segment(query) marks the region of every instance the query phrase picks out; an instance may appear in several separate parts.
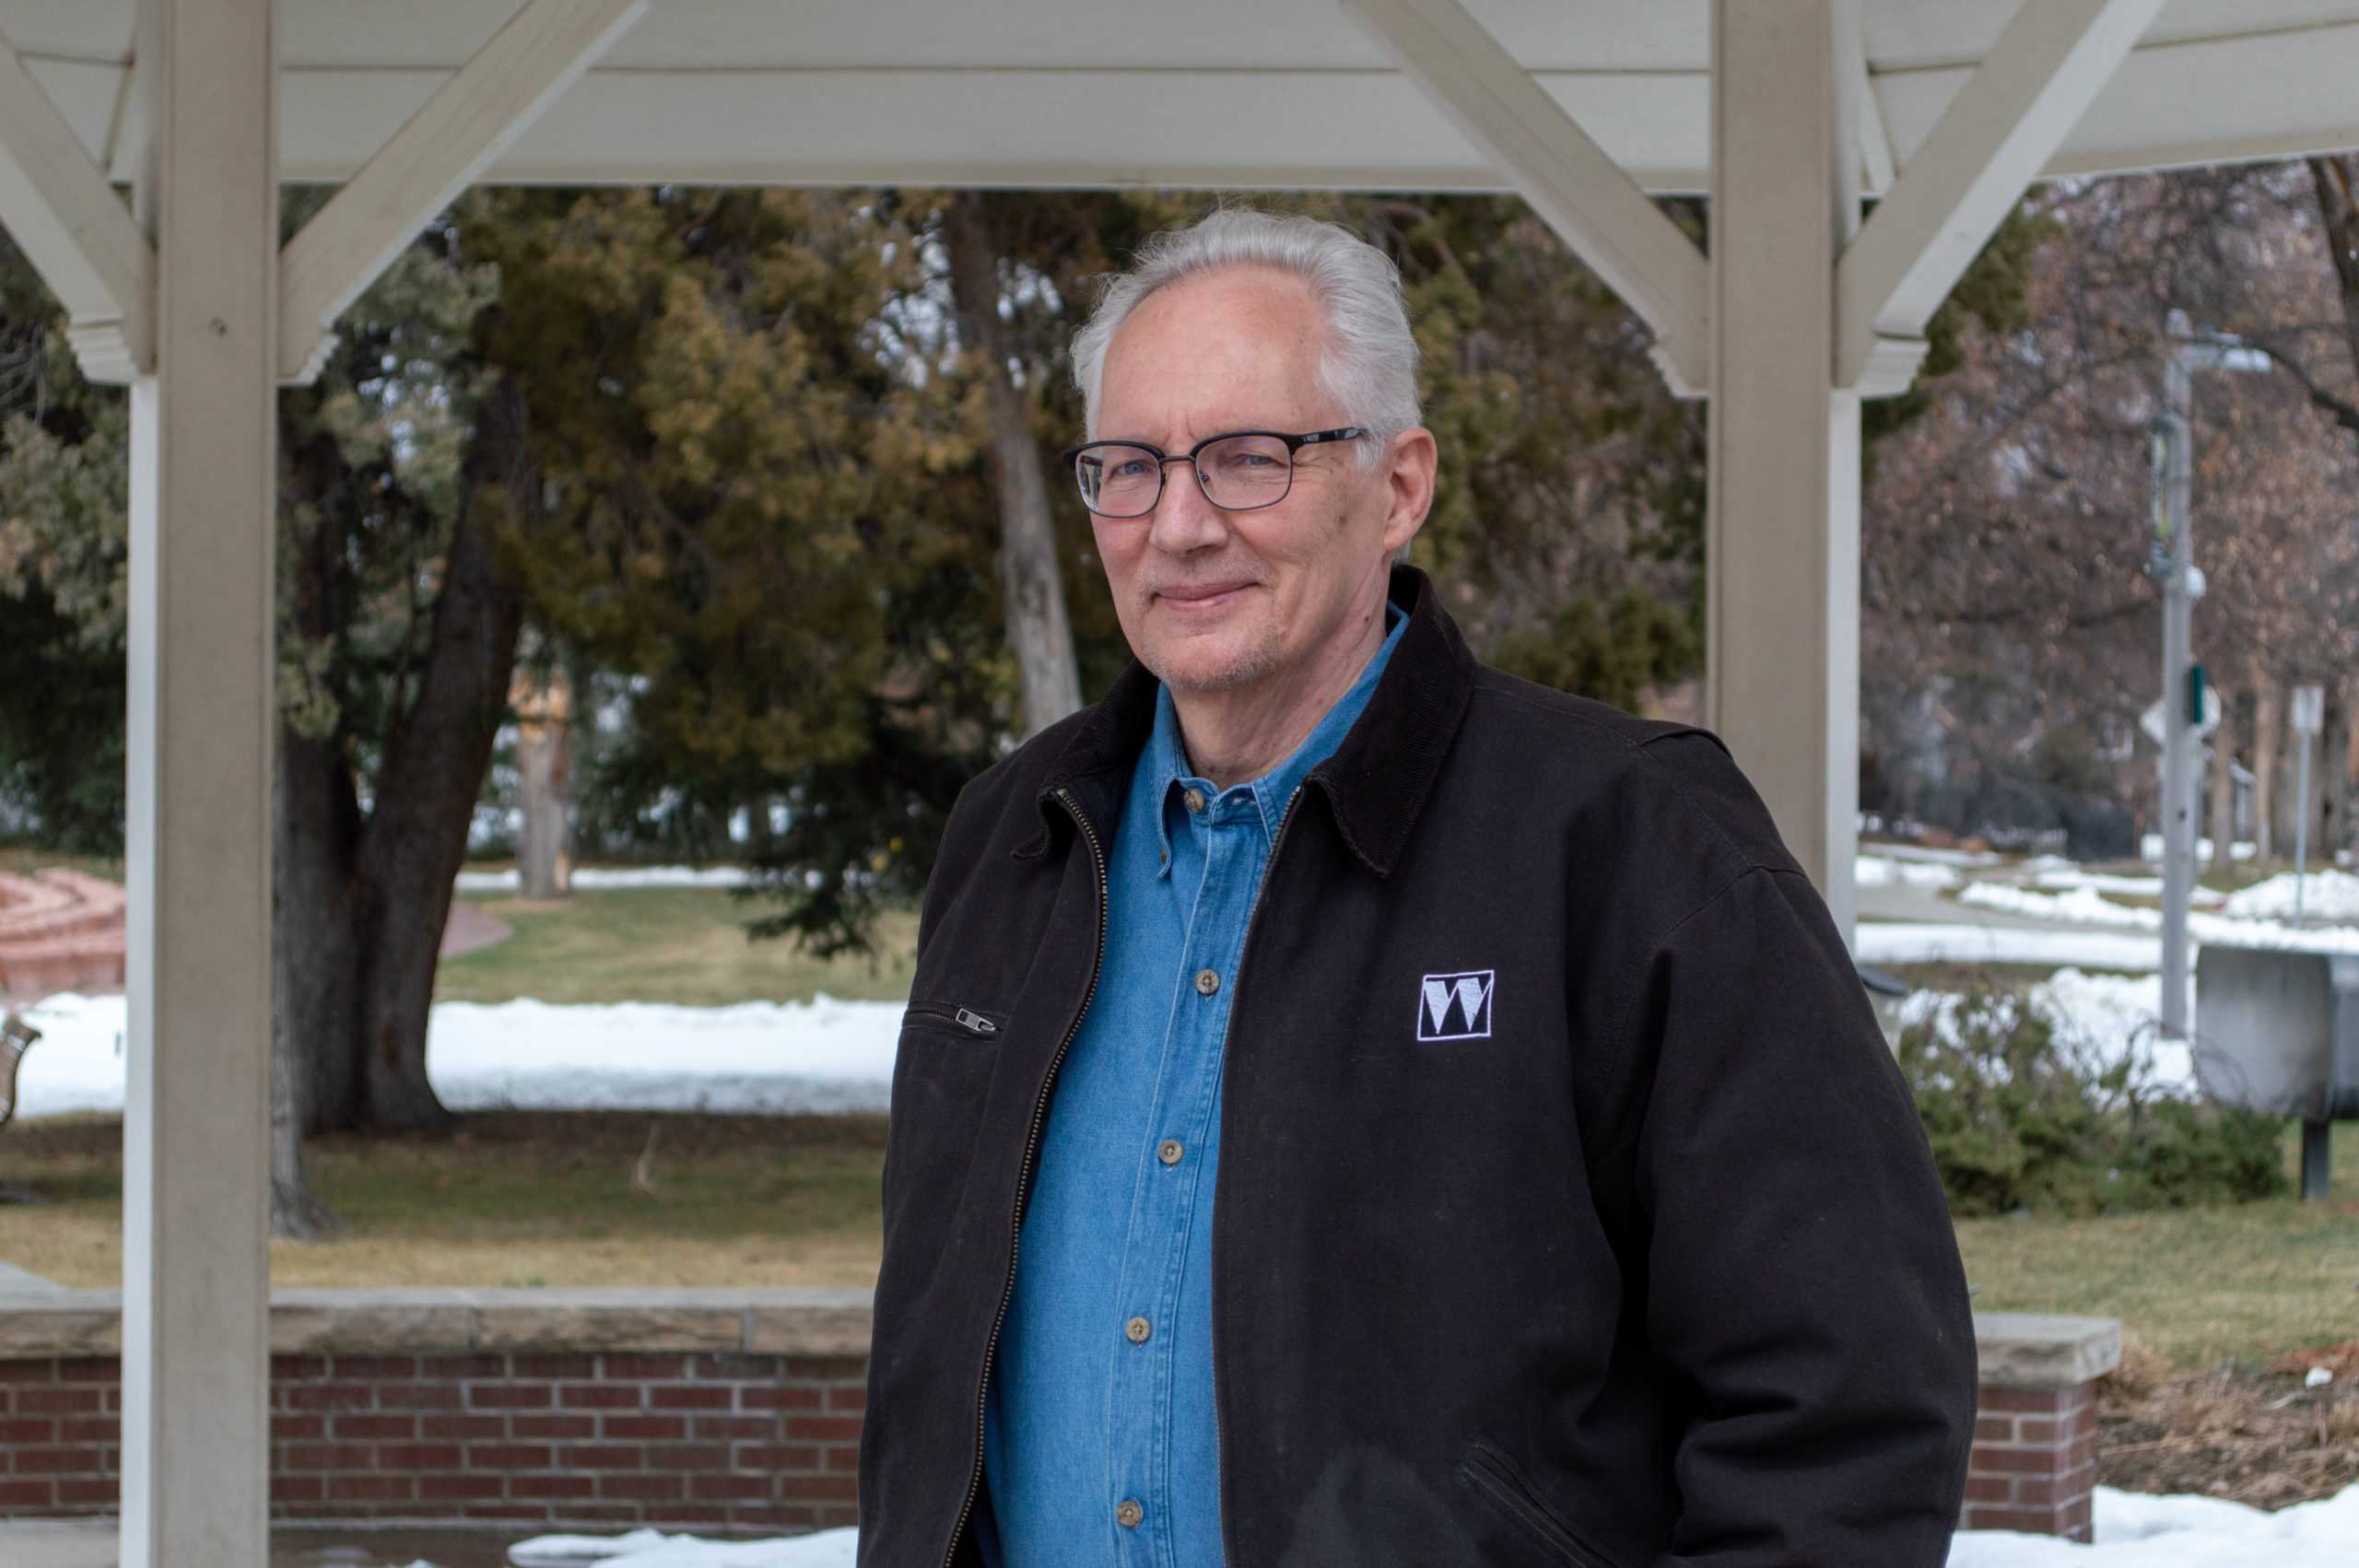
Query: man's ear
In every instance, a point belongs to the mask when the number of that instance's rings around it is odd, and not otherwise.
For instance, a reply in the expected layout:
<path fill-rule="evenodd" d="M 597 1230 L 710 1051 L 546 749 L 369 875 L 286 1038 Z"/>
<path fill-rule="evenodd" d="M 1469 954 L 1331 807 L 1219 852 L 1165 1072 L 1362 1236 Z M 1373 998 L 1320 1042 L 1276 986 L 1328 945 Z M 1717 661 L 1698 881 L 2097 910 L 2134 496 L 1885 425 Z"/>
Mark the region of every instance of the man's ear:
<path fill-rule="evenodd" d="M 1395 435 L 1387 441 L 1382 466 L 1389 503 L 1383 535 L 1386 551 L 1397 555 L 1417 532 L 1430 510 L 1435 489 L 1438 457 L 1438 446 L 1430 430 L 1419 426 Z"/>

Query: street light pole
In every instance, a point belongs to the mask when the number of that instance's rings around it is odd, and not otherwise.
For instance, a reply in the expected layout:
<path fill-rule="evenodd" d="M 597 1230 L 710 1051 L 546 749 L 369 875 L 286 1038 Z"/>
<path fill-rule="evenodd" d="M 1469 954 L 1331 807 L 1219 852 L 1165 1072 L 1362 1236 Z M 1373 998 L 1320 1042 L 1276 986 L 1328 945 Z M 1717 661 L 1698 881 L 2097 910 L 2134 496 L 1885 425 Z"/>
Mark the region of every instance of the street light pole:
<path fill-rule="evenodd" d="M 2189 965 L 2187 930 L 2197 843 L 2193 778 L 2201 696 L 2196 687 L 2190 653 L 2192 602 L 2201 594 L 2201 579 L 2191 560 L 2192 377 L 2198 370 L 2266 371 L 2271 364 L 2266 354 L 2226 333 L 2191 335 L 2185 314 L 2174 310 L 2168 323 L 2175 347 L 2165 364 L 2163 413 L 2157 426 L 2157 541 L 2148 569 L 2161 579 L 2164 594 L 2162 685 L 2165 730 L 2163 767 L 2164 867 L 2162 1033 L 2186 1038 Z M 2233 853 L 2232 822 L 2215 829 L 2228 834 Z"/>

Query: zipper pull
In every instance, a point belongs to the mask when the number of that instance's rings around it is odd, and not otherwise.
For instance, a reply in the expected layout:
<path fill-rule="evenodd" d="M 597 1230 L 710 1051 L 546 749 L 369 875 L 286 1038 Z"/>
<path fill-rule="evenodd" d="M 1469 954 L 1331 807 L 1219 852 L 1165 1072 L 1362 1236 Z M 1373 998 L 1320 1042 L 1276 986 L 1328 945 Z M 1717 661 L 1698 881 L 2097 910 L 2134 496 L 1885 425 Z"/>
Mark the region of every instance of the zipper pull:
<path fill-rule="evenodd" d="M 987 1036 L 996 1033 L 998 1025 L 988 1019 L 962 1006 L 956 1012 L 956 1021 L 977 1035 Z"/>

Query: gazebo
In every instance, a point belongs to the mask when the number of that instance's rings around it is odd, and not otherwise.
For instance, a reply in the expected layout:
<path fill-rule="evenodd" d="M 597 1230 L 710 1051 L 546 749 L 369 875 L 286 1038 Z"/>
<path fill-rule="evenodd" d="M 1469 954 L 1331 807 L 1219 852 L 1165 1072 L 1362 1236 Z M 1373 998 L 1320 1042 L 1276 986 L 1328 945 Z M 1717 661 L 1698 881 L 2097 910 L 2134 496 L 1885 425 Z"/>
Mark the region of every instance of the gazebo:
<path fill-rule="evenodd" d="M 275 387 L 315 375 L 339 312 L 471 181 L 1498 190 L 1517 191 L 1652 329 L 1661 371 L 1683 394 L 1709 397 L 1708 720 L 1732 748 L 1847 930 L 1854 908 L 1860 402 L 1908 385 L 1930 315 L 2028 183 L 2046 177 L 2297 154 L 2359 146 L 2359 0 L 883 0 L 836 7 L 742 0 L 0 0 L 0 220 L 65 305 L 85 370 L 132 388 L 128 1048 L 121 1560 L 142 1568 L 247 1568 L 266 1559 L 267 1187 Z M 297 236 L 278 240 L 281 181 L 341 186 Z M 1670 191 L 1710 196 L 1708 256 L 1647 199 Z"/>

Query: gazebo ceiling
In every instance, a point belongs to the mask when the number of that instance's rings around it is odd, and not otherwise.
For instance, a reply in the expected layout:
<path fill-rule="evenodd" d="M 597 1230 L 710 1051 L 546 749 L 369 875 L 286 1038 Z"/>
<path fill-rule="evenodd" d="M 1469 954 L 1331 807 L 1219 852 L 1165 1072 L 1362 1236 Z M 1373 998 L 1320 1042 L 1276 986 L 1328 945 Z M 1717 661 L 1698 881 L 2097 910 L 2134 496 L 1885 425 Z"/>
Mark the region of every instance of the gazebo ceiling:
<path fill-rule="evenodd" d="M 505 181 L 918 182 L 970 184 L 1498 189 L 1505 182 L 1333 0 L 866 0 L 855 6 L 792 6 L 775 0 L 655 0 L 654 7 L 496 160 L 484 178 Z M 2359 145 L 2359 0 L 2175 0 L 2048 164 L 2051 175 L 2283 156 Z M 1617 162 L 1656 191 L 1705 190 L 1708 144 L 1707 0 L 1469 0 L 1469 8 Z M 281 0 L 282 173 L 289 181 L 340 181 L 352 174 L 509 17 L 500 0 Z M 1906 164 L 2016 9 L 2016 0 L 1862 0 L 1872 110 L 1863 129 L 1871 174 Z M 0 0 L 0 27 L 95 157 L 125 181 L 123 124 L 131 57 L 132 0 Z"/>

